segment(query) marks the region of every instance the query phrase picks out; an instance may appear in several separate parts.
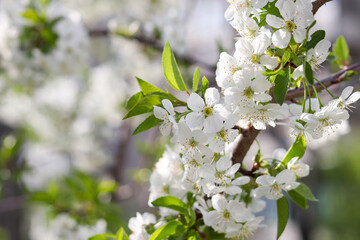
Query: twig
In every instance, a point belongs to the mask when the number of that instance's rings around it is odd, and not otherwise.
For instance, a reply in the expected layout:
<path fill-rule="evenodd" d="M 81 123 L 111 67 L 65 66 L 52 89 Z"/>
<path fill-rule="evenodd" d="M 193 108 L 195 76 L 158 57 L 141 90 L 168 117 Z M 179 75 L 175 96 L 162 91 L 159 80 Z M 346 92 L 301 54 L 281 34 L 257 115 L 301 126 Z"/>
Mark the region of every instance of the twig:
<path fill-rule="evenodd" d="M 232 159 L 233 163 L 242 163 L 244 158 L 246 155 L 252 144 L 260 132 L 260 130 L 256 130 L 255 128 L 251 127 L 247 128 L 249 129 L 242 130 L 241 134 L 241 138 L 238 143 L 232 154 Z"/>
<path fill-rule="evenodd" d="M 313 7 L 313 11 L 312 9 L 313 14 L 315 14 L 321 6 L 327 3 L 328 2 L 333 1 L 331 0 L 316 0 L 316 1 L 312 3 Z"/>
<path fill-rule="evenodd" d="M 360 62 L 350 66 L 345 69 L 338 72 L 320 81 L 324 86 L 328 87 L 332 85 L 337 84 L 341 82 L 345 79 L 346 73 L 350 71 L 354 71 L 359 72 L 360 70 Z M 295 89 L 291 90 L 287 93 L 285 100 L 292 100 L 303 96 L 304 89 L 303 87 Z M 314 85 L 317 91 L 319 91 L 323 90 L 323 86 L 318 83 L 314 84 Z M 310 93 L 314 93 L 314 89 L 310 89 Z"/>
<path fill-rule="evenodd" d="M 120 36 L 126 39 L 133 40 L 134 40 L 146 46 L 149 46 L 161 52 L 162 51 L 164 47 L 162 43 L 156 39 L 154 38 L 148 37 L 144 35 L 139 33 L 135 34 L 118 34 L 114 33 L 115 35 Z M 176 59 L 185 63 L 193 65 L 199 65 L 199 67 L 207 68 L 211 71 L 215 71 L 216 70 L 216 66 L 204 62 L 200 60 L 188 55 L 178 54 L 175 52 Z M 88 32 L 90 37 L 100 37 L 109 35 L 111 33 L 106 29 L 90 29 Z"/>

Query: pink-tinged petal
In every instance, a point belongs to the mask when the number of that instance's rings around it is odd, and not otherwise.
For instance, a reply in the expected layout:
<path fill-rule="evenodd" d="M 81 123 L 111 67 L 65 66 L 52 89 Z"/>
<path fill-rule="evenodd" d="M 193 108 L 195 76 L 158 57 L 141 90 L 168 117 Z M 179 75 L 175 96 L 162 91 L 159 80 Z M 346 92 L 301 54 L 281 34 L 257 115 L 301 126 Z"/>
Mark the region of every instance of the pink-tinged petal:
<path fill-rule="evenodd" d="M 291 38 L 291 33 L 290 35 L 289 31 L 282 29 L 280 29 L 273 34 L 272 38 L 273 44 L 277 47 L 282 49 L 287 47 L 289 43 Z"/>
<path fill-rule="evenodd" d="M 204 96 L 206 101 L 206 105 L 211 106 L 215 105 L 216 103 L 220 101 L 220 96 L 219 91 L 215 88 L 208 88 L 206 91 Z"/>
<path fill-rule="evenodd" d="M 190 128 L 194 128 L 202 125 L 204 121 L 204 116 L 197 112 L 192 112 L 188 114 L 187 115 L 185 119 L 186 123 Z"/>
<path fill-rule="evenodd" d="M 164 120 L 168 119 L 168 114 L 166 110 L 160 107 L 156 106 L 154 106 L 154 110 L 153 110 L 155 117 L 159 119 Z"/>
<path fill-rule="evenodd" d="M 267 175 L 261 175 L 263 176 L 259 176 L 256 180 L 256 183 L 260 184 L 258 185 L 267 186 L 265 187 L 273 185 L 275 182 L 275 178 L 271 176 Z"/>
<path fill-rule="evenodd" d="M 166 99 L 164 99 L 163 101 L 162 99 L 162 104 L 166 110 L 170 113 L 170 115 L 174 116 L 175 115 L 174 108 L 170 100 Z"/>
<path fill-rule="evenodd" d="M 296 177 L 294 173 L 292 173 L 294 172 L 288 169 L 287 169 L 285 170 L 284 170 L 278 174 L 275 178 L 277 183 L 281 184 L 284 183 L 289 183 L 294 182 L 296 181 Z"/>
<path fill-rule="evenodd" d="M 216 209 L 218 211 L 222 211 L 226 209 L 227 202 L 226 198 L 222 195 L 221 194 L 217 194 L 213 196 L 211 200 L 212 200 L 212 204 L 215 210 Z"/>
<path fill-rule="evenodd" d="M 204 101 L 203 100 L 198 94 L 194 93 L 192 93 L 188 99 L 187 102 L 188 107 L 192 110 L 198 112 L 202 111 L 205 105 Z"/>
<path fill-rule="evenodd" d="M 269 13 L 266 17 L 266 22 L 271 26 L 275 28 L 282 28 L 285 24 L 284 20 L 280 18 L 270 14 Z"/>

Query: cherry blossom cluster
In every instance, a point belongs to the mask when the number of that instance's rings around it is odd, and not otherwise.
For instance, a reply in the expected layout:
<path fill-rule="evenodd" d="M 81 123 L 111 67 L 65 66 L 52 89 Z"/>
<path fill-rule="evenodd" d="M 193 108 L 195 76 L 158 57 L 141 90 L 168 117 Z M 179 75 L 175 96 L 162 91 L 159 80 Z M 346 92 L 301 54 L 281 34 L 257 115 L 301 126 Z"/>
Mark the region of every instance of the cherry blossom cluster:
<path fill-rule="evenodd" d="M 284 193 L 297 189 L 301 184 L 298 180 L 309 175 L 309 166 L 299 160 L 302 156 L 293 156 L 284 150 L 276 150 L 271 160 L 264 160 L 260 153 L 255 158 L 258 168 L 250 174 L 241 174 L 241 169 L 246 170 L 240 163 L 233 163 L 232 153 L 241 135 L 241 129 L 255 128 L 262 131 L 268 126 L 285 125 L 291 129 L 291 134 L 298 140 L 303 137 L 304 141 L 314 141 L 328 134 L 349 118 L 348 110 L 360 97 L 360 92 L 353 93 L 353 87 L 347 87 L 340 96 L 323 105 L 314 88 L 317 98 L 311 98 L 310 86 L 314 86 L 308 78 L 306 71 L 317 71 L 329 54 L 330 42 L 324 39 L 319 41 L 311 48 L 307 45 L 310 38 L 309 30 L 315 25 L 311 0 L 228 0 L 229 5 L 224 16 L 240 36 L 236 41 L 234 54 L 221 53 L 216 72 L 216 82 L 220 90 L 206 87 L 188 94 L 185 107 L 177 107 L 168 99 L 162 100 L 162 104 L 153 108 L 154 116 L 161 121 L 160 132 L 165 136 L 172 135 L 171 141 L 177 146 L 168 148 L 156 164 L 150 179 L 150 192 L 149 205 L 158 198 L 171 195 L 187 203 L 187 193 L 192 193 L 196 200 L 193 206 L 195 212 L 202 216 L 203 224 L 231 239 L 248 239 L 262 224 L 264 217 L 258 214 L 265 208 L 265 202 L 262 197 L 273 200 L 278 200 L 284 197 Z M 129 238 L 135 240 L 149 239 L 151 235 L 149 226 L 157 228 L 164 225 L 167 217 L 179 214 L 172 209 L 160 207 L 161 218 L 157 221 L 154 215 L 146 213 L 130 219 L 129 226 L 132 232 Z M 275 86 L 281 84 L 276 77 L 280 72 L 286 74 L 288 79 L 285 89 L 303 86 L 306 93 L 303 100 L 289 105 L 274 98 Z"/>

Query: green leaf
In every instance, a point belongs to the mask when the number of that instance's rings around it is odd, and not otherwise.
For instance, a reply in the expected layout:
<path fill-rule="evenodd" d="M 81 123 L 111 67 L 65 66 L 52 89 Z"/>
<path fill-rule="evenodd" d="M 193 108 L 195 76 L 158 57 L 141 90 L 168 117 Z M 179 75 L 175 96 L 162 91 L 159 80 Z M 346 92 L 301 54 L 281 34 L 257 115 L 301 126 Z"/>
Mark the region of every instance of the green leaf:
<path fill-rule="evenodd" d="M 179 212 L 183 214 L 183 215 L 187 215 L 187 206 L 184 202 L 177 198 L 172 196 L 163 196 L 165 197 L 161 197 L 153 201 L 151 204 L 157 207 L 165 207 Z"/>
<path fill-rule="evenodd" d="M 195 211 L 191 208 L 188 208 L 189 214 L 188 212 L 189 217 L 187 217 L 188 226 L 190 227 L 194 225 L 196 221 L 196 215 Z"/>
<path fill-rule="evenodd" d="M 170 46 L 169 42 L 167 41 L 164 48 L 162 58 L 164 75 L 170 85 L 175 89 L 181 91 L 187 91 L 187 89 L 181 74 L 175 58 Z"/>
<path fill-rule="evenodd" d="M 311 40 L 307 42 L 305 46 L 306 46 L 306 50 L 307 48 L 308 50 L 315 47 L 319 42 L 325 38 L 325 31 L 323 30 L 319 30 L 315 32 L 311 35 Z"/>
<path fill-rule="evenodd" d="M 198 89 L 198 85 L 200 80 L 200 69 L 197 67 L 194 73 L 193 78 L 193 90 L 194 94 Z"/>
<path fill-rule="evenodd" d="M 185 226 L 180 222 L 176 220 L 174 220 L 167 223 L 167 224 L 161 227 L 154 232 L 151 237 L 150 240 L 160 240 L 165 239 L 171 236 L 176 236 L 180 235 L 186 231 Z"/>
<path fill-rule="evenodd" d="M 117 185 L 115 181 L 113 180 L 104 180 L 100 182 L 98 186 L 98 191 L 101 193 L 110 193 L 115 191 L 117 187 Z"/>
<path fill-rule="evenodd" d="M 116 235 L 117 239 L 118 240 L 129 240 L 129 238 L 124 229 L 121 227 L 118 231 Z"/>
<path fill-rule="evenodd" d="M 93 236 L 87 239 L 90 240 L 118 240 L 116 236 L 112 234 L 100 234 Z"/>
<path fill-rule="evenodd" d="M 143 93 L 145 96 L 153 93 L 159 93 L 157 92 L 165 93 L 164 91 L 141 79 L 137 77 L 136 78 L 137 80 L 140 88 Z"/>
<path fill-rule="evenodd" d="M 281 14 L 279 10 L 275 5 L 275 1 L 271 2 L 270 1 L 267 5 L 267 6 L 264 7 L 267 11 L 268 14 L 274 15 L 278 17 L 282 18 Z"/>
<path fill-rule="evenodd" d="M 127 102 L 125 108 L 129 110 L 130 109 L 134 107 L 144 96 L 144 95 L 141 91 L 137 93 L 130 97 L 130 98 Z"/>
<path fill-rule="evenodd" d="M 340 36 L 336 41 L 333 47 L 333 52 L 334 52 L 336 57 L 341 61 L 347 61 L 349 57 L 349 48 L 347 43 L 344 37 L 342 36 Z"/>
<path fill-rule="evenodd" d="M 289 50 L 287 50 L 283 56 L 282 61 L 283 59 L 283 64 L 285 65 L 290 59 L 291 55 L 291 51 Z"/>
<path fill-rule="evenodd" d="M 285 229 L 285 228 L 287 224 L 289 213 L 289 208 L 287 200 L 285 197 L 283 197 L 277 200 L 277 223 L 277 239 L 279 239 L 279 238 Z"/>
<path fill-rule="evenodd" d="M 156 105 L 161 105 L 161 101 L 166 98 L 162 95 L 149 95 L 144 97 L 134 106 L 134 107 L 130 109 L 123 119 L 123 120 L 128 118 L 132 117 L 146 113 L 152 112 L 153 110 L 153 106 Z"/>
<path fill-rule="evenodd" d="M 142 132 L 147 131 L 147 130 L 152 128 L 158 125 L 162 120 L 158 119 L 153 115 L 151 115 L 143 121 L 134 131 L 132 135 L 136 135 Z"/>
<path fill-rule="evenodd" d="M 273 89 L 274 99 L 275 97 L 276 102 L 282 105 L 285 100 L 286 95 L 288 90 L 289 78 L 289 70 L 286 68 L 279 72 L 278 75 L 276 75 L 274 83 L 275 83 L 275 85 Z"/>
<path fill-rule="evenodd" d="M 308 207 L 307 199 L 301 195 L 296 191 L 295 190 L 291 190 L 287 192 L 289 196 L 292 200 L 295 203 L 300 207 L 304 209 L 307 209 Z"/>
<path fill-rule="evenodd" d="M 302 183 L 295 189 L 293 190 L 295 191 L 306 199 L 310 200 L 311 201 L 319 201 L 313 194 L 310 188 L 306 185 Z"/>
<path fill-rule="evenodd" d="M 35 10 L 36 9 L 29 8 L 25 10 L 22 14 L 22 15 L 24 18 L 29 20 L 35 23 L 42 21 L 42 19 L 39 15 Z"/>
<path fill-rule="evenodd" d="M 313 70 L 312 69 L 311 65 L 306 61 L 304 61 L 304 74 L 307 81 L 312 85 L 314 84 Z"/>
<path fill-rule="evenodd" d="M 299 135 L 287 153 L 282 161 L 283 164 L 287 164 L 291 159 L 295 157 L 299 157 L 299 159 L 304 155 L 306 148 L 306 143 L 304 138 L 303 135 Z"/>
<path fill-rule="evenodd" d="M 194 230 L 190 231 L 187 235 L 187 240 L 201 240 L 200 235 L 199 236 L 198 232 L 196 232 Z"/>
<path fill-rule="evenodd" d="M 207 89 L 209 85 L 209 82 L 205 76 L 202 78 L 202 88 L 201 86 L 202 95 L 204 96 Z"/>

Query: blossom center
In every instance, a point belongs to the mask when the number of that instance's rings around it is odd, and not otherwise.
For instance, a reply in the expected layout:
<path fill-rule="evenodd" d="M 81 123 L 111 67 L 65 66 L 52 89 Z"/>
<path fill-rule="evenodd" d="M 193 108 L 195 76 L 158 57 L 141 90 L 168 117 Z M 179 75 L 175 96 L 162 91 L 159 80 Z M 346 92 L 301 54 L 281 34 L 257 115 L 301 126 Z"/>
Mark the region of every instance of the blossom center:
<path fill-rule="evenodd" d="M 213 111 L 211 107 L 205 107 L 203 111 L 203 112 L 205 116 L 206 119 L 207 117 L 213 115 Z"/>
<path fill-rule="evenodd" d="M 296 29 L 296 24 L 292 21 L 287 21 L 285 24 L 285 28 L 290 32 L 291 32 Z"/>
<path fill-rule="evenodd" d="M 226 208 L 223 213 L 223 217 L 228 220 L 231 218 L 231 214 L 230 213 Z"/>
<path fill-rule="evenodd" d="M 189 145 L 192 147 L 196 147 L 198 144 L 197 140 L 196 142 L 194 138 L 191 138 L 189 142 Z"/>
<path fill-rule="evenodd" d="M 250 61 L 253 63 L 259 63 L 260 59 L 260 55 L 256 54 L 254 54 L 250 57 Z"/>

